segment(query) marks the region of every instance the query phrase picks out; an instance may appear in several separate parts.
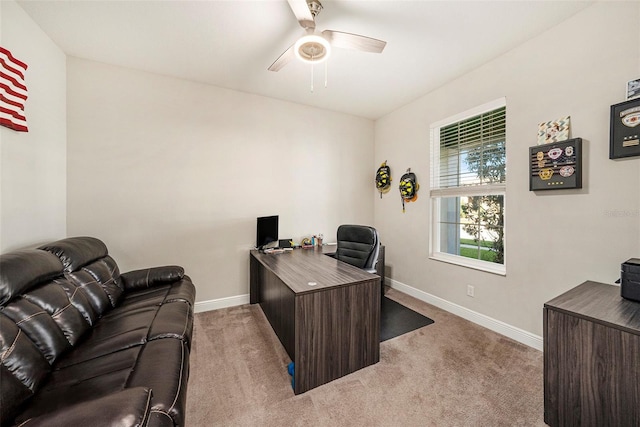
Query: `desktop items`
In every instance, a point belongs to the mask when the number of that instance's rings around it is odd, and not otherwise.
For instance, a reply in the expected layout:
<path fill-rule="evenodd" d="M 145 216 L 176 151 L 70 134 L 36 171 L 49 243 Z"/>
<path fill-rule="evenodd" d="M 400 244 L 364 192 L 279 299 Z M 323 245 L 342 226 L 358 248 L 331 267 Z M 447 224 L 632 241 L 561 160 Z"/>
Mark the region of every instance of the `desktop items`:
<path fill-rule="evenodd" d="M 278 247 L 282 249 L 292 248 L 293 246 L 293 240 L 291 239 L 280 239 L 278 243 Z"/>
<path fill-rule="evenodd" d="M 257 218 L 256 244 L 256 248 L 260 250 L 270 243 L 278 241 L 278 230 L 279 218 L 277 214 L 272 216 L 262 217 Z"/>
<path fill-rule="evenodd" d="M 621 264 L 621 296 L 626 299 L 636 301 L 640 301 L 640 258 L 632 258 Z"/>

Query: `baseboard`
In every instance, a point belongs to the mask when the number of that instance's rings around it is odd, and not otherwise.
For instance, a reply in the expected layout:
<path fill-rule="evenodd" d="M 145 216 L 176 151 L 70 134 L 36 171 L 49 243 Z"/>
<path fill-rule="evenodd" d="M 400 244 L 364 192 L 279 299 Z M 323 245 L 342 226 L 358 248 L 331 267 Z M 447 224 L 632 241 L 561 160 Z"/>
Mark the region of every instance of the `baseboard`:
<path fill-rule="evenodd" d="M 230 297 L 211 300 L 206 301 L 196 302 L 194 308 L 194 312 L 197 313 L 209 311 L 224 308 L 247 304 L 250 302 L 249 294 L 244 294 L 246 295 L 241 295 Z"/>
<path fill-rule="evenodd" d="M 448 301 L 390 278 L 386 278 L 385 283 L 397 290 L 456 315 L 498 333 L 508 337 L 528 346 L 541 351 L 543 350 L 543 341 L 542 337 L 536 335 L 498 320 Z"/>
<path fill-rule="evenodd" d="M 543 338 L 503 322 L 448 301 L 390 278 L 386 277 L 385 283 L 398 290 L 404 293 L 449 312 L 508 337 L 528 346 L 543 351 Z M 194 311 L 197 313 L 241 305 L 249 303 L 249 294 L 235 296 L 205 301 L 195 303 Z"/>

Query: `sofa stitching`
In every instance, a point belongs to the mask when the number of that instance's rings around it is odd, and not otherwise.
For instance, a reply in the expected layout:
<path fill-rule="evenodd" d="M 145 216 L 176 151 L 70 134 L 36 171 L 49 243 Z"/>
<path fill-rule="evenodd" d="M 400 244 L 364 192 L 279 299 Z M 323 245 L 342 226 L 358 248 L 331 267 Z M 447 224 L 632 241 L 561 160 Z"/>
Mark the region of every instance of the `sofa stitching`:
<path fill-rule="evenodd" d="M 101 282 L 100 278 L 92 271 L 86 268 L 87 267 L 82 267 L 81 271 L 84 271 L 92 277 L 101 287 L 103 291 L 106 295 L 112 307 L 115 307 L 115 303 L 112 296 L 111 295 L 105 288 L 109 283 L 109 282 L 113 281 L 115 285 L 115 281 L 112 274 L 110 274 L 111 278 L 105 282 Z"/>
<path fill-rule="evenodd" d="M 78 286 L 77 288 L 76 286 L 75 289 L 72 294 L 69 298 L 70 301 L 74 299 L 76 295 L 76 294 L 79 290 Z"/>
<path fill-rule="evenodd" d="M 68 304 L 50 317 L 55 318 L 62 314 L 62 313 L 70 307 L 73 305 L 70 303 Z"/>
<path fill-rule="evenodd" d="M 154 307 L 157 307 L 154 315 L 153 319 L 149 325 L 147 332 L 146 338 L 147 342 L 153 341 L 153 338 L 151 337 L 151 333 L 153 329 L 154 324 L 162 307 L 163 303 L 161 303 Z"/>
<path fill-rule="evenodd" d="M 56 317 L 58 316 L 68 308 L 72 305 L 69 297 L 64 289 L 60 286 L 56 287 L 62 292 L 64 296 L 69 302 L 68 304 L 59 310 L 59 311 L 52 315 L 52 317 Z"/>
<path fill-rule="evenodd" d="M 115 272 L 117 268 L 117 263 L 116 265 L 114 260 L 114 265 L 111 269 L 109 273 L 112 278 L 113 278 Z M 110 267 L 108 263 L 105 258 L 105 260 L 103 260 L 104 264 L 107 266 L 108 270 L 109 268 Z"/>
<path fill-rule="evenodd" d="M 81 280 L 80 287 L 86 287 L 90 285 L 97 284 L 101 283 L 100 282 L 96 280 L 92 280 L 94 281 L 90 281 L 86 282 L 82 281 Z M 78 281 L 80 281 L 79 278 Z"/>
<path fill-rule="evenodd" d="M 160 410 L 161 409 L 153 409 L 149 412 L 152 413 L 159 413 L 164 415 L 168 417 L 173 423 L 173 418 L 168 412 Z"/>
<path fill-rule="evenodd" d="M 4 362 L 6 359 L 11 353 L 15 348 L 18 339 L 23 330 L 19 329 L 17 334 L 13 342 L 9 348 L 1 355 L 0 356 L 0 362 Z"/>
<path fill-rule="evenodd" d="M 187 306 L 187 314 L 185 317 L 185 322 L 183 330 L 181 337 L 184 339 L 186 339 L 186 332 L 189 321 L 189 311 Z"/>
<path fill-rule="evenodd" d="M 24 421 L 20 424 L 15 427 L 22 427 L 24 426 L 32 420 L 32 418 L 30 418 Z"/>
<path fill-rule="evenodd" d="M 177 401 L 181 387 L 182 380 L 183 376 L 184 366 L 184 351 L 185 345 L 181 340 L 181 362 L 180 377 L 176 391 L 174 400 L 172 404 L 168 409 L 169 411 L 173 409 Z"/>
<path fill-rule="evenodd" d="M 144 415 L 141 421 L 140 426 L 144 426 L 147 425 L 147 418 L 150 413 L 150 406 L 151 402 L 152 392 L 151 390 L 148 390 L 147 397 L 147 402 L 145 408 Z"/>
<path fill-rule="evenodd" d="M 43 310 L 35 313 L 17 322 L 16 321 L 16 325 L 20 325 L 22 323 L 26 322 L 30 320 L 36 316 L 43 314 L 48 314 L 47 312 Z"/>

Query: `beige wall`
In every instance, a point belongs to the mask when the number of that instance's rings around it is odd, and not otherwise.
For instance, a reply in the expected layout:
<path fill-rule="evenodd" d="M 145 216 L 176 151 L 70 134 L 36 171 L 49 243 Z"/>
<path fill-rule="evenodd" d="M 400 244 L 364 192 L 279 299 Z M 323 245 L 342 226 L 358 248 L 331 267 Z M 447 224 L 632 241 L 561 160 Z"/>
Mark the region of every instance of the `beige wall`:
<path fill-rule="evenodd" d="M 387 247 L 388 272 L 392 279 L 539 335 L 543 302 L 587 279 L 611 282 L 617 277 L 620 262 L 640 253 L 640 159 L 608 160 L 608 106 L 623 100 L 623 83 L 640 75 L 640 4 L 633 2 L 609 2 L 592 6 L 565 23 L 376 122 L 185 81 L 70 58 L 65 66 L 65 56 L 13 1 L 1 1 L 2 45 L 16 51 L 30 66 L 27 79 L 30 91 L 27 110 L 31 131 L 23 135 L 0 127 L 0 252 L 70 235 L 88 234 L 103 238 L 124 270 L 168 263 L 183 264 L 198 286 L 199 302 L 247 293 L 248 249 L 255 241 L 255 217 L 279 213 L 282 235 L 297 237 L 321 231 L 332 241 L 338 223 L 375 222 Z M 507 277 L 502 277 L 428 260 L 428 124 L 502 96 L 507 96 L 509 178 L 507 204 Z M 572 118 L 572 133 L 585 139 L 585 184 L 583 190 L 536 194 L 528 191 L 527 147 L 534 145 L 537 123 L 569 114 Z M 396 184 L 405 167 L 413 167 L 422 185 L 419 199 L 402 214 Z M 392 165 L 395 180 L 392 191 L 381 200 L 372 189 L 373 170 L 385 159 Z M 464 294 L 469 283 L 476 287 L 473 300 Z"/>
<path fill-rule="evenodd" d="M 198 302 L 248 293 L 248 251 L 255 243 L 256 216 L 276 214 L 280 215 L 280 237 L 298 237 L 323 232 L 327 239 L 335 241 L 335 230 L 340 223 L 373 223 L 373 121 L 172 78 L 110 66 L 81 59 L 68 58 L 68 235 L 94 235 L 104 240 L 123 271 L 168 263 L 183 265 L 196 284 Z"/>
<path fill-rule="evenodd" d="M 66 59 L 64 54 L 42 31 L 14 1 L 4 0 L 0 3 L 0 44 L 29 66 L 24 79 L 30 92 L 25 108 L 29 132 L 17 132 L 0 126 L 0 252 L 37 244 L 66 236 Z"/>
<path fill-rule="evenodd" d="M 545 301 L 589 279 L 611 283 L 619 276 L 620 263 L 631 257 L 640 257 L 640 192 L 639 188 L 640 158 L 616 161 L 608 160 L 609 106 L 624 100 L 624 84 L 630 79 L 640 77 L 640 2 L 608 2 L 591 6 L 567 21 L 517 48 L 376 122 L 375 164 L 388 159 L 396 181 L 408 166 L 417 174 L 422 187 L 417 202 L 409 204 L 403 215 L 397 191 L 375 201 L 375 224 L 385 238 L 387 263 L 392 278 L 402 283 L 532 333 L 542 335 L 542 308 Z M 506 210 L 507 231 L 506 240 L 507 276 L 503 277 L 428 259 L 429 237 L 428 195 L 429 191 L 429 124 L 504 96 L 507 100 L 507 147 L 508 175 Z M 584 185 L 583 189 L 533 193 L 528 190 L 528 147 L 536 144 L 537 123 L 571 115 L 572 136 L 584 138 Z M 475 285 L 475 298 L 466 296 L 466 285 Z"/>

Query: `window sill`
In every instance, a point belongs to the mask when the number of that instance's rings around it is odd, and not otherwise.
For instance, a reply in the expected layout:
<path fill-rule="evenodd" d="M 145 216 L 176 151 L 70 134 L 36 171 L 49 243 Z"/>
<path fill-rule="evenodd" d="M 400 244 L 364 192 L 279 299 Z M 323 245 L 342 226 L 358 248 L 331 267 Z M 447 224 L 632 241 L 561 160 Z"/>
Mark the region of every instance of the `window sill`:
<path fill-rule="evenodd" d="M 428 257 L 434 260 L 482 271 L 502 276 L 506 276 L 506 269 L 505 265 L 482 261 L 470 258 L 438 252 L 439 253 L 433 253 Z"/>

